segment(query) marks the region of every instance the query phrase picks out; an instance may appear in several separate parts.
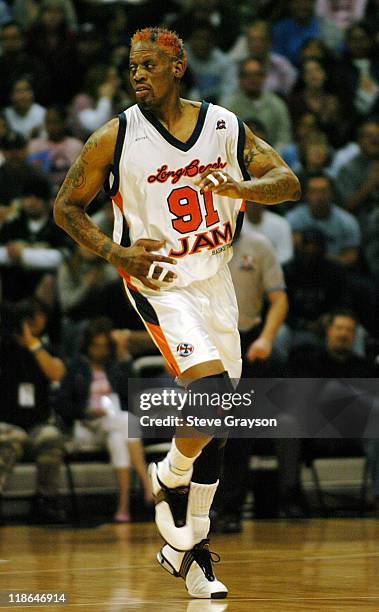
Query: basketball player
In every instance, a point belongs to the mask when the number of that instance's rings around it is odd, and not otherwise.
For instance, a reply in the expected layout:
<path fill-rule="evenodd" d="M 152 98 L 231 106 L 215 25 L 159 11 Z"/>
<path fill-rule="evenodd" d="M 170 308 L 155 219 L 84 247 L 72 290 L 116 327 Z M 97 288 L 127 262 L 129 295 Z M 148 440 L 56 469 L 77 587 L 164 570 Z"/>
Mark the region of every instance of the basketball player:
<path fill-rule="evenodd" d="M 238 380 L 241 370 L 241 355 L 238 330 L 236 298 L 227 264 L 232 254 L 231 243 L 242 222 L 244 200 L 267 205 L 300 198 L 300 190 L 297 178 L 273 149 L 247 129 L 235 115 L 225 109 L 205 102 L 199 103 L 179 98 L 180 82 L 186 68 L 186 51 L 176 34 L 161 28 L 149 28 L 136 32 L 132 39 L 130 57 L 130 78 L 138 102 L 91 135 L 64 181 L 55 203 L 55 219 L 74 239 L 115 266 L 123 278 L 128 295 L 172 370 L 185 386 L 194 392 L 205 379 L 208 389 L 220 394 L 234 390 L 231 379 Z M 209 512 L 217 486 L 224 442 L 208 431 L 189 433 L 178 430 L 165 460 L 151 466 L 150 473 L 156 501 L 156 525 L 166 543 L 158 554 L 158 560 L 172 575 L 182 577 L 191 596 L 202 598 L 225 598 L 228 590 L 213 574 L 211 553 L 208 546 Z M 115 219 L 113 242 L 92 223 L 85 210 L 105 183 L 113 200 Z M 123 245 L 124 227 L 128 224 L 131 246 Z"/>

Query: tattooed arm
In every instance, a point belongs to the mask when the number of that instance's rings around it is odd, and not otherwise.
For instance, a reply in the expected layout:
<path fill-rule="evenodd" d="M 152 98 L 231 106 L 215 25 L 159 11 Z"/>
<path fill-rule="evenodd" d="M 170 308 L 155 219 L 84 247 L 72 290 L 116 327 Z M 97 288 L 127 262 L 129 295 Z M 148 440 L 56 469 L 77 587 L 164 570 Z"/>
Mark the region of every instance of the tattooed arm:
<path fill-rule="evenodd" d="M 227 173 L 218 171 L 209 171 L 203 174 L 197 184 L 206 191 L 213 191 L 219 194 L 267 205 L 280 203 L 286 201 L 296 201 L 300 198 L 301 192 L 299 180 L 279 155 L 272 147 L 252 133 L 250 129 L 245 126 L 245 135 L 244 160 L 248 172 L 255 178 L 251 180 L 239 182 L 232 179 Z M 211 173 L 214 180 L 208 178 Z"/>
<path fill-rule="evenodd" d="M 125 248 L 115 243 L 97 227 L 86 213 L 86 209 L 100 190 L 112 166 L 118 129 L 118 119 L 113 119 L 94 133 L 85 144 L 81 153 L 68 172 L 55 201 L 54 210 L 54 217 L 57 224 L 61 227 L 79 244 L 86 247 L 118 268 L 137 278 L 147 287 L 157 290 L 158 286 L 146 278 L 148 274 L 152 263 L 160 262 L 177 263 L 171 258 L 150 253 L 163 247 L 164 241 L 141 239 L 129 248 Z M 170 282 L 175 278 L 175 274 L 170 271 L 165 275 L 164 282 Z M 156 265 L 152 279 L 159 278 L 162 268 Z"/>

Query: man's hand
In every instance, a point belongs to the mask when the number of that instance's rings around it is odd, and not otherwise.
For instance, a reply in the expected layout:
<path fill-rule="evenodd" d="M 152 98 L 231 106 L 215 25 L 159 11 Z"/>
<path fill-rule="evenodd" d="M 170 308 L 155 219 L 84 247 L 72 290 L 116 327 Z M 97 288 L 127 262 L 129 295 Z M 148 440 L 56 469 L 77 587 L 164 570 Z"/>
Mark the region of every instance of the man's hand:
<path fill-rule="evenodd" d="M 264 360 L 268 358 L 271 354 L 272 350 L 272 343 L 264 337 L 259 337 L 251 344 L 246 353 L 246 357 L 248 361 L 252 362 L 256 360 Z"/>
<path fill-rule="evenodd" d="M 109 261 L 118 269 L 141 281 L 148 288 L 159 291 L 159 287 L 151 281 L 157 280 L 169 283 L 173 281 L 177 276 L 174 272 L 170 271 L 163 267 L 155 264 L 159 262 L 173 264 L 177 263 L 175 259 L 165 256 L 151 253 L 165 246 L 165 241 L 146 239 L 140 239 L 128 248 L 119 247 L 119 249 L 113 251 L 112 256 Z"/>
<path fill-rule="evenodd" d="M 21 333 L 17 335 L 17 339 L 20 344 L 26 348 L 30 349 L 31 348 L 38 342 L 38 338 L 32 333 L 30 326 L 27 321 L 24 320 L 22 323 L 22 331 Z"/>
<path fill-rule="evenodd" d="M 10 258 L 13 262 L 18 262 L 22 256 L 22 252 L 24 248 L 25 244 L 19 241 L 15 241 L 13 242 L 9 242 L 6 246 L 8 254 Z"/>
<path fill-rule="evenodd" d="M 238 199 L 242 198 L 240 190 L 240 183 L 236 181 L 227 173 L 221 170 L 213 170 L 209 169 L 200 176 L 195 182 L 204 192 L 208 191 L 212 191 L 220 195 Z"/>

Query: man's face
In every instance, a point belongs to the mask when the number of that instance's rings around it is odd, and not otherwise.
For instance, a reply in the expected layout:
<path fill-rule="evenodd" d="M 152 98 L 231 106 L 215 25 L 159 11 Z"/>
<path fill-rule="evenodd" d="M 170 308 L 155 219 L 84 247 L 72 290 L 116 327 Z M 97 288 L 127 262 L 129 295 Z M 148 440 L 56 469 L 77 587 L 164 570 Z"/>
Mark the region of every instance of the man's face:
<path fill-rule="evenodd" d="M 157 107 L 168 97 L 174 86 L 176 73 L 174 65 L 175 61 L 160 50 L 158 46 L 149 42 L 138 42 L 132 47 L 130 55 L 130 78 L 131 84 L 136 94 L 137 102 L 147 109 Z"/>
<path fill-rule="evenodd" d="M 265 72 L 260 62 L 254 60 L 250 60 L 243 65 L 240 77 L 240 82 L 242 90 L 249 96 L 257 96 L 261 94 L 264 82 L 265 76 Z"/>
<path fill-rule="evenodd" d="M 47 209 L 47 205 L 43 199 L 34 195 L 27 195 L 29 196 L 24 196 L 23 201 L 23 209 L 29 219 L 37 220 L 43 218 L 46 214 Z"/>
<path fill-rule="evenodd" d="M 100 333 L 94 337 L 89 345 L 88 350 L 88 356 L 91 362 L 96 363 L 94 364 L 104 365 L 110 357 L 111 353 L 111 349 L 110 340 L 107 334 Z"/>
<path fill-rule="evenodd" d="M 332 202 L 332 197 L 333 195 L 330 183 L 327 178 L 321 177 L 317 177 L 309 179 L 306 192 L 307 200 L 313 217 L 322 219 L 328 216 Z"/>
<path fill-rule="evenodd" d="M 54 109 L 50 109 L 46 112 L 45 121 L 45 125 L 48 135 L 52 140 L 56 140 L 64 136 L 65 128 L 65 123 L 62 117 L 58 111 Z"/>
<path fill-rule="evenodd" d="M 249 27 L 247 31 L 247 41 L 249 52 L 252 56 L 255 56 L 259 58 L 265 58 L 265 57 L 269 50 L 270 45 L 270 41 L 267 29 L 264 24 L 257 24 Z"/>
<path fill-rule="evenodd" d="M 20 111 L 27 111 L 33 103 L 34 98 L 32 89 L 30 85 L 27 81 L 21 80 L 16 82 L 13 88 L 11 97 L 14 107 Z"/>
<path fill-rule="evenodd" d="M 206 60 L 214 47 L 214 38 L 212 32 L 204 28 L 205 29 L 198 29 L 193 32 L 190 41 L 191 50 L 194 55 L 200 59 Z"/>
<path fill-rule="evenodd" d="M 1 46 L 4 53 L 7 54 L 17 53 L 23 50 L 24 46 L 24 38 L 22 33 L 19 27 L 15 25 L 10 25 L 2 29 L 0 40 L 1 38 Z"/>
<path fill-rule="evenodd" d="M 332 323 L 327 330 L 327 346 L 329 351 L 339 353 L 351 353 L 355 336 L 356 324 L 352 317 L 343 315 L 339 315 L 334 318 Z"/>
<path fill-rule="evenodd" d="M 371 159 L 379 159 L 379 126 L 375 123 L 368 123 L 362 126 L 359 138 L 359 142 L 361 149 L 362 153 L 367 157 Z"/>

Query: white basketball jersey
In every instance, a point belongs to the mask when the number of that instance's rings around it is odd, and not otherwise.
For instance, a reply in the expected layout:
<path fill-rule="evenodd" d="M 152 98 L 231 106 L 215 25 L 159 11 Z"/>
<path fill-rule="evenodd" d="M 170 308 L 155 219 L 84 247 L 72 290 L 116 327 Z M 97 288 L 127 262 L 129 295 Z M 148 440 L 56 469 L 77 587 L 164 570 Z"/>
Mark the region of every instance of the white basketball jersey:
<path fill-rule="evenodd" d="M 234 114 L 218 106 L 202 102 L 196 126 L 189 140 L 185 144 L 172 136 L 153 114 L 135 105 L 119 115 L 120 124 L 115 153 L 115 162 L 110 178 L 110 194 L 113 200 L 115 217 L 114 240 L 121 245 L 126 221 L 131 244 L 142 238 L 165 240 L 167 245 L 159 253 L 178 259 L 174 270 L 178 277 L 174 283 L 163 283 L 164 288 L 169 290 L 172 286 L 186 286 L 195 281 L 203 280 L 213 276 L 229 261 L 232 255 L 232 241 L 242 222 L 243 201 L 201 191 L 194 181 L 208 168 L 223 170 L 238 181 L 250 179 L 242 161 L 245 137 L 243 124 Z M 135 279 L 130 279 L 135 287 L 142 288 L 142 284 Z"/>

